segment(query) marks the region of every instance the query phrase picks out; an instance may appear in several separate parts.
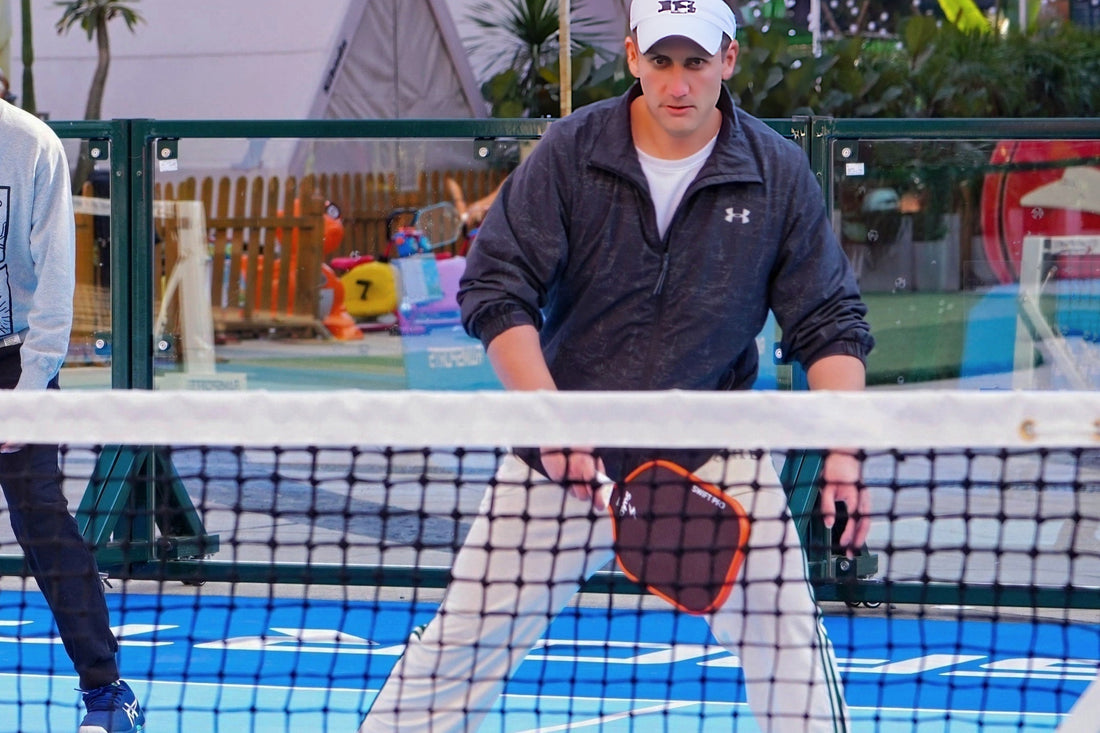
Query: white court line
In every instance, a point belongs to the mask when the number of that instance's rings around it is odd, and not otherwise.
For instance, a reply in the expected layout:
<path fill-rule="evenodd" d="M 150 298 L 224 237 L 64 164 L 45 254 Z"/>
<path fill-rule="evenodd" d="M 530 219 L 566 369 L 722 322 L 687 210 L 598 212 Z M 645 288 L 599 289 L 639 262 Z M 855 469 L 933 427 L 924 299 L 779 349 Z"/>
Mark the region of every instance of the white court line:
<path fill-rule="evenodd" d="M 136 692 L 148 705 L 145 711 L 155 717 L 158 728 L 167 731 L 185 731 L 197 721 L 206 726 L 212 717 L 234 726 L 250 715 L 247 708 L 226 709 L 225 690 L 239 690 L 254 705 L 256 692 L 281 693 L 277 696 L 288 709 L 263 709 L 251 712 L 253 722 L 261 719 L 268 722 L 281 716 L 286 720 L 308 721 L 309 730 L 341 732 L 352 729 L 361 722 L 362 710 L 377 690 L 341 687 L 321 688 L 298 688 L 281 685 L 170 681 L 151 681 L 139 678 L 129 678 Z M 979 733 L 990 730 L 1052 732 L 1063 715 L 1057 713 L 1019 712 L 997 712 L 958 709 L 851 706 L 853 730 L 880 733 L 942 732 L 943 720 L 953 718 L 952 732 Z M 510 709 L 509 700 L 568 700 L 574 703 L 624 702 L 649 706 L 591 719 L 576 720 L 548 727 L 524 729 L 523 733 L 548 733 L 609 725 L 615 722 L 690 706 L 702 706 L 704 719 L 711 718 L 704 709 L 717 710 L 746 706 L 745 702 L 668 701 L 592 696 L 505 694 L 490 715 L 505 724 L 510 716 L 529 717 L 529 709 Z M 33 673 L 23 674 L 0 672 L 0 691 L 7 684 L 24 685 L 33 680 L 45 685 L 46 698 L 39 701 L 52 709 L 42 712 L 52 720 L 42 728 L 29 728 L 25 732 L 65 729 L 81 709 L 75 689 L 76 677 Z M 216 695 L 218 707 L 208 709 L 209 700 L 204 700 L 202 709 L 188 712 L 178 692 L 180 688 L 207 691 Z M 320 695 L 326 698 L 327 711 L 317 709 L 315 702 L 300 698 L 298 708 L 284 697 L 287 690 L 300 696 Z M 0 708 L 29 705 L 5 700 Z M 40 690 L 22 689 L 32 697 Z M 961 719 L 974 716 L 973 722 Z M 8 721 L 1 721 L 1 731 Z"/>
<path fill-rule="evenodd" d="M 636 709 L 620 713 L 602 716 L 581 722 L 573 722 L 547 727 L 542 727 L 519 732 L 520 733 L 552 733 L 556 731 L 564 731 L 597 726 L 616 721 L 650 714 L 678 708 L 699 705 L 697 701 L 685 701 L 676 703 L 667 703 L 646 708 Z"/>
<path fill-rule="evenodd" d="M 257 683 L 205 682 L 185 680 L 151 680 L 146 677 L 136 676 L 127 676 L 124 669 L 122 677 L 136 692 L 139 687 L 172 687 L 176 688 L 188 686 L 199 688 L 218 688 L 248 690 L 292 691 L 317 692 L 323 693 L 328 692 L 360 694 L 377 694 L 381 688 L 327 687 L 320 687 L 277 685 Z M 73 675 L 30 673 L 0 672 L 0 681 L 9 678 L 16 681 L 34 679 L 45 681 L 54 681 L 71 682 L 73 692 L 79 691 L 79 678 Z M 598 701 L 604 698 L 591 698 Z M 562 699 L 580 699 L 563 697 Z"/>

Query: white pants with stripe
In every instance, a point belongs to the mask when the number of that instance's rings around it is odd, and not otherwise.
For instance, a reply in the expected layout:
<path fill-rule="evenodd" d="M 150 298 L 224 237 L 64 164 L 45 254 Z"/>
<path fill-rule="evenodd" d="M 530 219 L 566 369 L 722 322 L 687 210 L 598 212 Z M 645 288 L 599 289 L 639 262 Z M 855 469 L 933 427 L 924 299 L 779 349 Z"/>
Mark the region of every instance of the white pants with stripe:
<path fill-rule="evenodd" d="M 359 733 L 405 732 L 450 733 L 476 731 L 502 691 L 507 680 L 584 581 L 613 558 L 611 521 L 606 511 L 598 511 L 509 455 L 502 463 L 452 568 L 453 579 L 437 614 L 418 639 L 412 639 L 376 699 Z M 748 550 L 740 579 L 722 608 L 707 619 L 715 639 L 740 660 L 747 686 L 748 703 L 764 733 L 834 733 L 850 729 L 835 659 L 808 582 L 805 557 L 795 525 L 788 513 L 786 497 L 769 457 L 746 457 L 727 460 L 714 459 L 695 473 L 702 479 L 723 487 L 744 506 L 752 521 Z"/>

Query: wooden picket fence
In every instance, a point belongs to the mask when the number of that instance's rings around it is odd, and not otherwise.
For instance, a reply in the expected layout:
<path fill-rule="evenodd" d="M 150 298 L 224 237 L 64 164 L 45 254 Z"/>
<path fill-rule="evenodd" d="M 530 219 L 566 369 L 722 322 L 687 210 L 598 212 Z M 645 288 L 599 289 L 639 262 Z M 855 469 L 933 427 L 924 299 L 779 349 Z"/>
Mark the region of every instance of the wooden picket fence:
<path fill-rule="evenodd" d="M 154 192 L 158 201 L 201 201 L 206 215 L 205 226 L 210 258 L 210 302 L 216 334 L 260 335 L 271 332 L 323 335 L 318 311 L 323 243 L 323 203 L 315 192 L 315 182 L 309 177 L 302 179 L 273 177 L 248 179 L 187 179 L 174 190 L 170 184 Z M 181 227 L 188 224 L 170 216 L 156 220 L 158 234 L 163 242 L 163 254 L 153 265 L 158 303 L 163 295 L 163 288 L 180 256 L 178 236 Z M 171 308 L 179 305 L 168 302 L 165 307 Z"/>
<path fill-rule="evenodd" d="M 338 254 L 366 254 L 378 256 L 384 253 L 388 239 L 387 218 L 399 209 L 419 208 L 451 200 L 444 181 L 449 177 L 458 183 L 467 201 L 474 201 L 491 193 L 505 177 L 505 172 L 494 170 L 457 170 L 421 173 L 417 188 L 412 190 L 398 190 L 393 174 L 360 174 L 322 175 L 317 177 L 317 190 L 327 200 L 336 203 L 340 209 L 345 231 L 345 238 Z"/>
<path fill-rule="evenodd" d="M 383 256 L 388 241 L 387 220 L 398 210 L 414 209 L 449 200 L 445 182 L 448 177 L 458 182 L 469 202 L 490 194 L 504 177 L 504 171 L 462 171 L 422 173 L 416 190 L 398 190 L 393 174 L 346 174 L 297 177 L 209 177 L 156 186 L 154 220 L 154 297 L 158 309 L 180 256 L 179 228 L 196 224 L 182 221 L 167 202 L 199 200 L 203 205 L 210 261 L 210 304 L 217 338 L 276 335 L 325 336 L 319 308 L 323 261 L 349 254 Z M 97 238 L 92 214 L 77 214 L 77 312 L 73 338 L 91 340 L 110 329 L 109 274 L 104 261 L 108 247 L 102 236 Z M 333 252 L 324 252 L 324 210 L 329 201 L 339 208 L 344 231 L 343 240 Z M 167 299 L 169 331 L 178 329 L 178 298 Z"/>

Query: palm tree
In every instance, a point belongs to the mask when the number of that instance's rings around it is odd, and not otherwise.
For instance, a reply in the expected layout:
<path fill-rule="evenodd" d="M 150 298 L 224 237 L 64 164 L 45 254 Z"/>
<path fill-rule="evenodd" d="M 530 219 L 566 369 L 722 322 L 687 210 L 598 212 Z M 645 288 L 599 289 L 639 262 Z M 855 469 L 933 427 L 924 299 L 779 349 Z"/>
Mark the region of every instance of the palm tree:
<path fill-rule="evenodd" d="M 509 99 L 506 105 L 495 105 L 495 112 L 501 116 L 522 116 L 522 111 L 533 115 L 547 106 L 548 88 L 554 85 L 547 78 L 547 70 L 555 65 L 559 57 L 559 31 L 558 0 L 484 0 L 471 7 L 468 17 L 483 30 L 469 48 L 472 53 L 489 52 L 494 59 L 481 73 L 492 76 L 486 85 L 491 100 Z M 571 0 L 570 44 L 577 53 L 599 54 L 595 43 L 601 36 L 600 31 L 606 24 L 601 20 L 581 14 L 587 0 Z"/>
<path fill-rule="evenodd" d="M 136 24 L 144 21 L 139 13 L 127 4 L 138 0 L 57 0 L 56 5 L 64 7 L 64 13 L 55 26 L 59 35 L 65 33 L 75 25 L 79 25 L 86 33 L 89 40 L 96 40 L 98 58 L 86 105 L 84 120 L 100 120 L 102 103 L 110 61 L 108 22 L 120 16 L 132 33 Z M 76 172 L 73 176 L 73 191 L 78 194 L 95 165 L 87 155 L 87 145 L 83 144 Z"/>
<path fill-rule="evenodd" d="M 35 93 L 32 68 L 34 59 L 31 8 L 30 0 L 21 0 L 21 14 L 22 48 L 21 55 L 23 67 L 22 86 L 22 108 L 32 114 L 37 114 Z"/>
<path fill-rule="evenodd" d="M 96 41 L 98 56 L 96 69 L 92 81 L 86 106 L 84 119 L 90 120 L 100 119 L 101 108 L 110 60 L 110 53 L 108 23 L 117 17 L 121 17 L 132 32 L 135 25 L 144 20 L 137 11 L 127 5 L 138 0 L 58 0 L 57 5 L 65 8 L 62 18 L 57 22 L 56 27 L 59 34 L 65 33 L 77 24 L 86 32 L 88 39 Z"/>

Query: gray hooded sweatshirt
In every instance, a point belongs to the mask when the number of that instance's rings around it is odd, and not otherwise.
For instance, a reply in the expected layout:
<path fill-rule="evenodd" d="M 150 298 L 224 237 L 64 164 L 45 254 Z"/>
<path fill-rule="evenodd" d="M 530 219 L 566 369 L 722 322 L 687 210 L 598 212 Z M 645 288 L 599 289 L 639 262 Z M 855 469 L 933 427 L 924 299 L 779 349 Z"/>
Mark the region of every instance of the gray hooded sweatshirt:
<path fill-rule="evenodd" d="M 22 373 L 16 389 L 43 389 L 59 371 L 67 352 L 72 322 L 75 279 L 75 227 L 68 166 L 61 142 L 48 126 L 37 118 L 5 102 L 0 101 L 0 342 L 15 334 L 22 334 L 24 341 L 20 350 Z"/>

